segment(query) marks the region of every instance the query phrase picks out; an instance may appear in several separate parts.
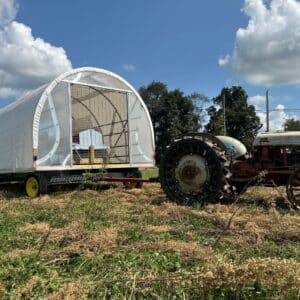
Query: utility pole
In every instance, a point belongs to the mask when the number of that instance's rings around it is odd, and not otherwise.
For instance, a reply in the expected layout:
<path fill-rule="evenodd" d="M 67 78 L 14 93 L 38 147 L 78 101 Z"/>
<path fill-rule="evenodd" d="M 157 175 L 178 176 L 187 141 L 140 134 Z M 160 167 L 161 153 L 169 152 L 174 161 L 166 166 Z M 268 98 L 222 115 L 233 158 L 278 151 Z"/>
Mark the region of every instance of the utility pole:
<path fill-rule="evenodd" d="M 223 95 L 223 120 L 224 118 L 223 122 L 224 120 L 223 126 L 224 130 L 223 133 L 224 131 L 224 136 L 228 135 L 227 134 L 226 127 L 226 106 L 225 95 Z"/>
<path fill-rule="evenodd" d="M 267 90 L 266 93 L 266 132 L 269 132 L 270 131 L 269 116 L 269 90 Z"/>

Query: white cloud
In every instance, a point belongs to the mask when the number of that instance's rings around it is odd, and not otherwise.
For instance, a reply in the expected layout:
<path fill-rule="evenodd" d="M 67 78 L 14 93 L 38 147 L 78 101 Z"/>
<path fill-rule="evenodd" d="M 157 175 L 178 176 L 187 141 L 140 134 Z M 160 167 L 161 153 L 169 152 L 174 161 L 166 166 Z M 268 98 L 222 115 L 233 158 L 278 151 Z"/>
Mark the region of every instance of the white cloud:
<path fill-rule="evenodd" d="M 256 109 L 260 109 L 266 102 L 266 97 L 262 95 L 256 95 L 254 96 L 249 98 L 249 102 L 250 104 L 255 106 Z"/>
<path fill-rule="evenodd" d="M 266 85 L 283 84 L 300 84 L 300 16 L 300 3 L 296 0 L 245 0 L 243 11 L 249 18 L 248 27 L 237 29 L 234 51 L 232 55 L 228 54 L 219 60 L 219 65 L 226 67 L 246 81 L 252 84 L 262 84 Z"/>
<path fill-rule="evenodd" d="M 277 110 L 275 111 L 271 111 L 270 114 L 270 131 L 284 130 L 283 129 L 284 123 L 285 123 L 288 118 L 289 120 L 289 116 L 285 111 L 285 106 L 281 104 L 278 104 L 275 109 Z"/>
<path fill-rule="evenodd" d="M 18 96 L 27 91 L 50 81 L 58 75 L 72 68 L 72 66 L 63 48 L 53 46 L 42 39 L 33 37 L 31 28 L 21 23 L 10 20 L 15 17 L 17 4 L 11 0 L 0 0 L 0 24 L 6 24 L 0 30 L 0 98 Z"/>
<path fill-rule="evenodd" d="M 278 104 L 275 109 L 270 111 L 269 118 L 270 131 L 284 130 L 283 129 L 284 124 L 288 118 L 293 118 L 297 119 L 297 116 L 291 115 L 288 114 L 285 110 L 285 106 L 282 104 Z M 266 101 L 266 97 L 262 95 L 254 95 L 256 96 L 249 97 L 249 104 L 250 104 L 254 105 L 257 111 L 257 114 L 263 126 L 260 131 L 266 131 L 266 107 L 265 105 Z"/>
<path fill-rule="evenodd" d="M 122 69 L 126 71 L 127 72 L 131 72 L 135 70 L 135 66 L 131 64 L 123 64 L 122 67 Z"/>
<path fill-rule="evenodd" d="M 14 0 L 0 0 L 0 25 L 5 25 L 15 19 L 15 16 L 16 18 L 18 8 Z"/>

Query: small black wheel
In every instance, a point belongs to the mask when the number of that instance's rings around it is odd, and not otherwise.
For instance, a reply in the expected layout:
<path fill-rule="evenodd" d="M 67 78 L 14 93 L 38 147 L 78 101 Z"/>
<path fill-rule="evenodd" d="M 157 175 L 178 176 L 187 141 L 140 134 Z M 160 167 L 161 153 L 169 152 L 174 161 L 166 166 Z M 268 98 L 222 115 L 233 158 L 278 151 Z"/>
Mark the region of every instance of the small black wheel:
<path fill-rule="evenodd" d="M 161 160 L 159 171 L 159 175 L 162 188 L 168 197 L 169 198 L 179 204 L 190 205 L 194 203 L 210 203 L 218 201 L 223 182 L 223 168 L 220 159 L 214 150 L 203 141 L 193 138 L 186 138 L 175 142 L 170 146 L 168 147 Z"/>
<path fill-rule="evenodd" d="M 138 169 L 131 169 L 133 170 L 129 170 L 126 174 L 126 178 L 142 178 L 142 174 L 140 170 Z M 141 188 L 142 188 L 143 184 L 143 182 L 124 182 L 124 185 L 126 189 Z"/>
<path fill-rule="evenodd" d="M 300 209 L 300 169 L 298 169 L 291 174 L 288 180 L 286 187 L 287 196 L 293 207 L 298 209 L 299 207 Z"/>

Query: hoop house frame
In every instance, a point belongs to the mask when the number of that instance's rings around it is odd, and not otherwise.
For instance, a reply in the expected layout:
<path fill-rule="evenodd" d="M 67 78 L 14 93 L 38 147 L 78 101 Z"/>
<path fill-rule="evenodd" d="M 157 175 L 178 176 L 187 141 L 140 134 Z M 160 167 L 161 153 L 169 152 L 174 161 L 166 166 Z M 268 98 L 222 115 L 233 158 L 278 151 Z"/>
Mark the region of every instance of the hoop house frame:
<path fill-rule="evenodd" d="M 96 68 L 81 68 L 73 70 L 61 75 L 50 83 L 30 93 L 8 106 L 0 110 L 0 141 L 3 146 L 0 150 L 0 173 L 29 173 L 37 171 L 54 171 L 95 169 L 103 168 L 112 169 L 149 167 L 154 165 L 154 134 L 150 116 L 145 104 L 137 92 L 126 80 L 111 72 Z"/>

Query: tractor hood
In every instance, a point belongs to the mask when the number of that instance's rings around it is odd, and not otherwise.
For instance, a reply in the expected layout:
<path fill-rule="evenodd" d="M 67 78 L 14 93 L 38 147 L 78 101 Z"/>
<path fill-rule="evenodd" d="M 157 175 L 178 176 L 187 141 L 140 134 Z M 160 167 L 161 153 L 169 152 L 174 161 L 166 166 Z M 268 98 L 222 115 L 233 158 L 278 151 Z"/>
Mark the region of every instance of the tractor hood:
<path fill-rule="evenodd" d="M 233 159 L 237 159 L 247 153 L 247 149 L 243 143 L 236 139 L 228 136 L 215 136 L 226 146 L 227 150 L 232 151 Z"/>

